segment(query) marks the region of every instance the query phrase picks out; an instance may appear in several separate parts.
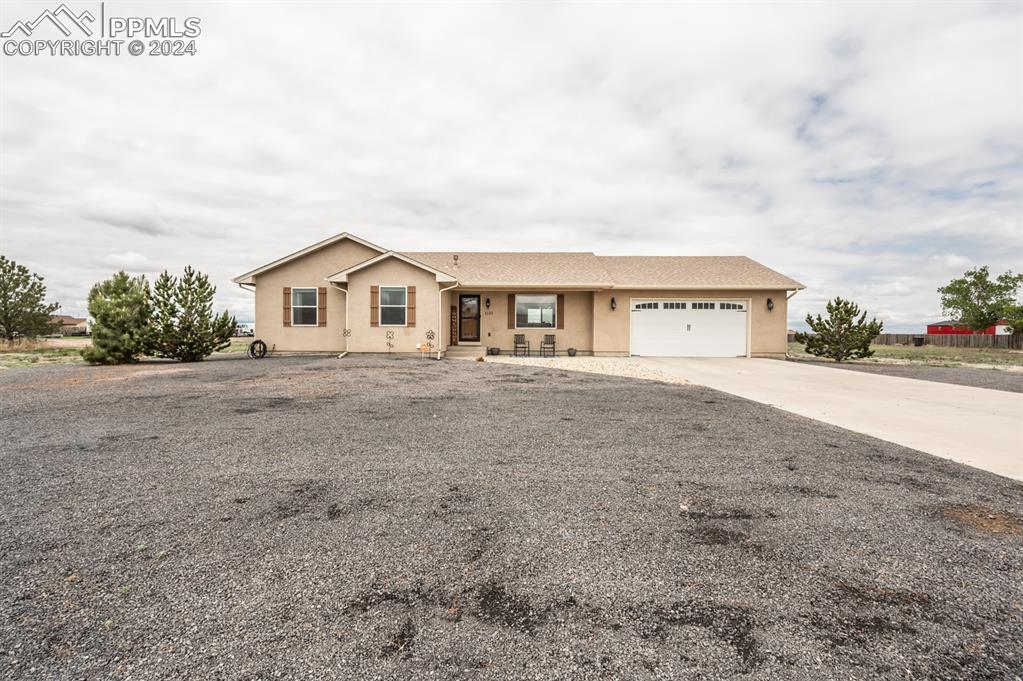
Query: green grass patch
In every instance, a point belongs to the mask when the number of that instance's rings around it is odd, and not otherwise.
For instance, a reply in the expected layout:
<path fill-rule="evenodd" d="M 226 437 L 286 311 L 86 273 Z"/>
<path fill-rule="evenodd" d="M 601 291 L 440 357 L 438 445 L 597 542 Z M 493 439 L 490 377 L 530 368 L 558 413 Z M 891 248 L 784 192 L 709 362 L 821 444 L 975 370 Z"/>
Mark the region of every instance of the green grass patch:
<path fill-rule="evenodd" d="M 232 338 L 230 346 L 218 352 L 222 353 L 230 353 L 247 352 L 249 345 L 255 340 L 251 337 L 242 337 L 240 338 Z"/>
<path fill-rule="evenodd" d="M 13 368 L 20 368 L 61 364 L 79 364 L 84 362 L 81 356 L 82 347 L 66 347 L 56 346 L 46 340 L 24 340 L 11 343 L 0 342 L 0 369 Z M 245 353 L 253 338 L 232 338 L 230 346 L 221 351 L 221 353 Z"/>
<path fill-rule="evenodd" d="M 957 366 L 971 364 L 978 364 L 1000 366 L 1023 366 L 1023 351 L 992 348 L 961 348 L 926 345 L 921 347 L 898 345 L 872 345 L 871 349 L 876 353 L 868 359 L 855 360 L 855 363 L 867 363 L 888 360 L 894 360 L 938 366 Z M 789 342 L 787 355 L 798 358 L 813 358 L 806 353 L 803 343 Z"/>
<path fill-rule="evenodd" d="M 12 351 L 6 350 L 0 351 L 0 368 L 13 368 L 62 364 L 75 364 L 83 362 L 79 348 L 39 348 L 22 351 Z"/>

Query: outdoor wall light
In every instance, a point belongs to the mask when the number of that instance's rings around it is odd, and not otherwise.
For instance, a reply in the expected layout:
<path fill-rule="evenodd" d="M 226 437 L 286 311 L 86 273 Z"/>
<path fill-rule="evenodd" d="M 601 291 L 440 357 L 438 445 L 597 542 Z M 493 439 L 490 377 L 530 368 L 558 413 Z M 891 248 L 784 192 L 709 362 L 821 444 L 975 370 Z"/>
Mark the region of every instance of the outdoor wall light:
<path fill-rule="evenodd" d="M 610 306 L 612 311 L 616 310 L 617 306 L 616 300 L 613 296 L 610 300 Z"/>
<path fill-rule="evenodd" d="M 774 302 L 772 298 L 767 298 L 766 305 L 768 310 L 770 311 L 774 309 Z"/>
<path fill-rule="evenodd" d="M 485 300 L 485 306 L 488 310 L 491 306 L 491 301 L 489 297 L 488 296 Z"/>

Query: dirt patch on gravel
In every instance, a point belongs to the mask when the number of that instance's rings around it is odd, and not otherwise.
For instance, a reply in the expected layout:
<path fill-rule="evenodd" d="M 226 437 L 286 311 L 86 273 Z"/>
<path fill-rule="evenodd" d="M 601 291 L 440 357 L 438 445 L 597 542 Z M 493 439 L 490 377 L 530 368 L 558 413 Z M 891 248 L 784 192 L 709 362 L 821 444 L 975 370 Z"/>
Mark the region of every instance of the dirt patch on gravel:
<path fill-rule="evenodd" d="M 497 581 L 490 581 L 481 588 L 479 594 L 479 616 L 481 620 L 495 622 L 528 633 L 532 633 L 540 622 L 541 618 L 539 613 L 535 612 L 527 598 L 509 592 L 505 585 Z"/>
<path fill-rule="evenodd" d="M 417 632 L 417 630 L 411 618 L 406 618 L 399 629 L 388 643 L 382 648 L 382 655 L 385 657 L 407 653 L 413 646 Z"/>
<path fill-rule="evenodd" d="M 947 508 L 942 511 L 943 516 L 957 521 L 972 528 L 986 532 L 1000 534 L 1023 535 L 1023 519 L 1013 514 L 998 511 L 980 506 L 972 506 L 966 505 Z"/>
<path fill-rule="evenodd" d="M 633 617 L 637 620 L 641 637 L 665 639 L 671 627 L 695 627 L 707 631 L 715 638 L 731 647 L 739 659 L 741 670 L 745 672 L 754 671 L 763 660 L 755 634 L 755 617 L 748 608 L 700 601 L 675 602 L 668 607 L 655 607 L 648 611 L 633 610 Z"/>
<path fill-rule="evenodd" d="M 928 594 L 875 584 L 857 583 L 839 580 L 834 588 L 824 594 L 818 606 L 827 603 L 827 608 L 819 607 L 813 617 L 813 622 L 821 639 L 836 647 L 852 646 L 866 650 L 879 640 L 898 640 L 904 637 L 917 634 L 922 623 L 931 618 L 931 599 Z"/>

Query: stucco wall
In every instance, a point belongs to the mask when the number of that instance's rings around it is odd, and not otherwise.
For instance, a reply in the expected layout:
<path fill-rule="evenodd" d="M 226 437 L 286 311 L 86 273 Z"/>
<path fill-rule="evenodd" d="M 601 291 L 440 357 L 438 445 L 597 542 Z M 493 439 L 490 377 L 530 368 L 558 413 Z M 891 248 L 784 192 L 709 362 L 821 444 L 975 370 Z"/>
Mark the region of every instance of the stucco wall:
<path fill-rule="evenodd" d="M 458 294 L 479 294 L 481 298 L 481 337 L 479 345 L 483 347 L 495 346 L 510 352 L 513 346 L 514 334 L 523 333 L 531 344 L 531 350 L 538 351 L 544 334 L 555 334 L 559 353 L 572 346 L 582 353 L 591 352 L 593 347 L 593 293 L 588 291 L 519 291 L 519 293 L 562 293 L 565 297 L 564 329 L 508 329 L 508 295 L 514 291 L 492 291 L 465 288 L 452 290 L 447 306 L 458 305 Z M 492 303 L 488 310 L 484 304 L 488 297 Z M 445 328 L 450 339 L 450 324 Z"/>
<path fill-rule="evenodd" d="M 724 299 L 750 299 L 750 351 L 753 356 L 783 356 L 787 346 L 787 291 L 755 291 L 731 290 L 711 291 L 633 290 L 615 289 L 596 292 L 593 296 L 594 331 L 593 335 L 594 351 L 596 355 L 627 355 L 629 351 L 630 309 L 630 300 L 634 298 L 683 298 L 707 300 Z M 769 297 L 774 301 L 774 308 L 769 312 L 765 303 Z M 617 309 L 612 312 L 609 301 L 612 297 L 616 299 Z"/>
<path fill-rule="evenodd" d="M 345 239 L 255 277 L 255 335 L 277 351 L 309 352 L 316 351 L 343 351 L 346 347 L 346 340 L 342 334 L 345 322 L 345 295 L 324 281 L 327 276 L 376 256 L 379 252 L 355 242 Z M 283 322 L 283 287 L 327 287 L 327 327 L 284 327 Z"/>
<path fill-rule="evenodd" d="M 436 276 L 396 258 L 389 258 L 365 269 L 349 275 L 349 325 L 352 331 L 347 350 L 354 352 L 388 352 L 386 334 L 389 329 L 394 332 L 392 352 L 410 353 L 416 352 L 415 345 L 427 342 L 427 332 L 432 329 L 435 333 L 434 346 L 436 347 L 438 333 L 439 287 Z M 370 288 L 374 286 L 416 286 L 416 327 L 385 326 L 371 327 Z"/>

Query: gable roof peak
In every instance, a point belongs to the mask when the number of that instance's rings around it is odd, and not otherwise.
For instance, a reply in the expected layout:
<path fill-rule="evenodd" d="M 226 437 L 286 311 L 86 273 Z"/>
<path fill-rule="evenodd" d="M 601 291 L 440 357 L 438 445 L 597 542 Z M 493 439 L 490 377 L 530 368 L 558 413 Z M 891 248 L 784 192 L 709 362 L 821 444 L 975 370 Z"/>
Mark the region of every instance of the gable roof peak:
<path fill-rule="evenodd" d="M 326 280 L 333 283 L 345 283 L 349 274 L 371 266 L 386 259 L 395 258 L 435 275 L 438 282 L 446 281 L 455 282 L 457 278 L 448 273 L 430 266 L 423 262 L 403 253 L 389 250 L 376 256 L 328 276 Z"/>
<path fill-rule="evenodd" d="M 252 284 L 254 277 L 325 247 L 346 239 L 353 241 L 381 253 L 387 252 L 387 250 L 348 232 L 342 232 L 335 235 L 255 269 L 233 278 L 231 282 L 241 284 Z"/>

